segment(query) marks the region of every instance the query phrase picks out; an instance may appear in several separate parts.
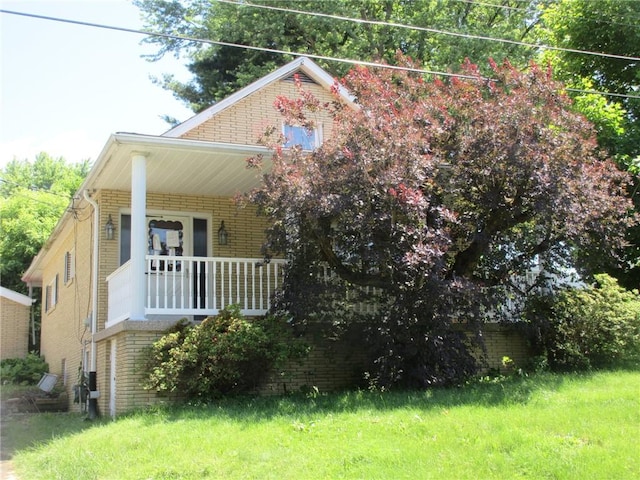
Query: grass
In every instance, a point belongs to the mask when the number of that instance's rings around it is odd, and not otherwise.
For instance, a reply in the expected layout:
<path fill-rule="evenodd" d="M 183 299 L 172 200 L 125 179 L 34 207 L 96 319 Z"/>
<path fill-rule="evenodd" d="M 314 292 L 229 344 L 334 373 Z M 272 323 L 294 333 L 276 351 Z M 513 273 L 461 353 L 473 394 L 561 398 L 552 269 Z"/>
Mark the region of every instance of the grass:
<path fill-rule="evenodd" d="M 563 375 L 546 374 L 473 384 L 463 388 L 417 392 L 357 392 L 277 398 L 247 398 L 222 401 L 212 405 L 175 408 L 158 408 L 121 417 L 116 421 L 85 422 L 77 415 L 38 415 L 10 422 L 5 433 L 10 438 L 21 430 L 33 432 L 31 447 L 19 434 L 13 442 L 15 467 L 20 479 L 245 479 L 431 479 L 621 479 L 640 478 L 640 370 Z"/>

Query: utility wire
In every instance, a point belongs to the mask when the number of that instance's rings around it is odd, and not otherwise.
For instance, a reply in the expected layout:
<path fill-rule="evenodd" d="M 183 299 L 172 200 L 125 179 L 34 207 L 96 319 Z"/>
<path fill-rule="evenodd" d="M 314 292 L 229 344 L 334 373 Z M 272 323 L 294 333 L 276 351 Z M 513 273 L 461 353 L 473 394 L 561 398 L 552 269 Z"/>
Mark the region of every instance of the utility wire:
<path fill-rule="evenodd" d="M 0 9 L 0 13 L 4 13 L 26 17 L 92 27 L 138 34 L 148 36 L 160 37 L 175 40 L 231 47 L 273 53 L 296 56 L 304 56 L 316 59 L 357 65 L 391 69 L 436 75 L 470 79 L 475 79 L 476 77 L 469 75 L 441 72 L 415 68 L 381 64 L 372 62 L 326 56 L 309 53 L 302 53 L 284 50 L 225 42 L 207 39 L 203 39 L 179 35 L 146 31 L 124 27 L 114 26 L 89 22 L 15 11 Z"/>
<path fill-rule="evenodd" d="M 565 87 L 565 91 L 570 91 L 575 93 L 594 94 L 609 96 L 621 98 L 634 99 L 640 99 L 640 95 L 624 94 L 615 93 L 609 92 L 604 92 L 593 90 L 589 90 L 573 88 Z"/>
<path fill-rule="evenodd" d="M 235 0 L 214 0 L 220 3 L 236 5 L 242 7 L 248 7 L 314 16 L 357 23 L 400 28 L 452 36 L 463 38 L 499 42 L 538 49 L 559 51 L 611 58 L 633 61 L 640 61 L 640 57 L 636 57 L 574 49 L 529 43 L 520 41 L 496 38 L 486 36 L 445 31 L 431 28 L 405 25 L 397 23 L 373 20 L 367 20 L 322 13 L 271 6 L 254 4 L 246 2 L 241 3 Z"/>
<path fill-rule="evenodd" d="M 474 0 L 453 0 L 455 1 L 473 5 L 493 7 L 497 9 L 503 9 L 516 11 L 531 12 L 531 10 L 527 8 L 496 4 L 482 2 Z M 602 18 L 597 18 L 592 20 L 598 23 L 604 23 L 612 25 L 634 27 L 638 27 L 638 24 L 622 23 L 620 21 L 612 20 L 606 20 Z M 622 19 L 624 22 L 629 18 L 633 20 L 640 18 L 640 16 L 632 14 L 624 13 Z M 605 15 L 603 12 L 597 11 L 593 11 L 593 15 Z M 628 0 L 626 1 L 638 3 L 638 0 Z M 616 0 L 619 2 L 623 2 L 625 0 Z"/>
<path fill-rule="evenodd" d="M 12 193 L 12 197 L 20 197 L 28 199 L 31 202 L 35 202 L 46 206 L 52 209 L 56 209 L 60 208 L 60 206 L 46 201 L 35 198 L 32 196 L 28 195 L 25 193 L 17 191 Z"/>
<path fill-rule="evenodd" d="M 483 6 L 487 6 L 497 8 L 508 10 L 521 11 L 527 12 L 529 9 L 522 7 L 515 7 L 507 5 L 503 5 L 483 2 L 474 0 L 454 0 L 456 1 L 473 5 Z"/>
<path fill-rule="evenodd" d="M 493 3 L 485 2 L 477 0 L 452 0 L 457 2 L 464 3 L 476 6 L 483 6 L 492 7 L 498 9 L 510 10 L 526 12 L 532 12 L 532 8 L 522 7 L 516 7 L 508 5 L 502 4 Z M 542 7 L 543 6 L 557 5 L 557 2 L 551 1 L 546 1 L 541 3 Z M 626 0 L 626 1 L 630 3 L 639 3 L 639 0 Z M 618 3 L 623 3 L 625 0 L 621 0 L 617 0 Z M 602 13 L 596 11 L 592 13 Z M 635 14 L 631 16 L 635 19 Z"/>
<path fill-rule="evenodd" d="M 169 39 L 222 46 L 294 56 L 303 56 L 314 59 L 347 64 L 427 74 L 438 76 L 451 77 L 469 79 L 492 80 L 489 78 L 447 72 L 433 71 L 424 69 L 383 64 L 372 62 L 319 55 L 307 52 L 303 53 L 248 45 L 244 45 L 227 42 L 206 39 L 202 39 L 180 35 L 152 32 L 136 29 L 62 18 L 9 10 L 0 9 L 0 13 L 4 13 L 14 15 L 91 27 L 137 34 L 147 36 L 165 38 Z M 564 90 L 580 93 L 587 93 L 633 99 L 640 99 L 640 95 L 622 94 L 570 88 Z M 635 57 L 624 57 L 630 59 Z"/>
<path fill-rule="evenodd" d="M 73 199 L 73 194 L 69 195 L 64 195 L 56 192 L 52 192 L 50 188 L 37 187 L 33 186 L 28 186 L 0 177 L 0 181 L 8 185 L 19 188 L 34 192 L 41 192 L 45 193 L 69 200 Z"/>

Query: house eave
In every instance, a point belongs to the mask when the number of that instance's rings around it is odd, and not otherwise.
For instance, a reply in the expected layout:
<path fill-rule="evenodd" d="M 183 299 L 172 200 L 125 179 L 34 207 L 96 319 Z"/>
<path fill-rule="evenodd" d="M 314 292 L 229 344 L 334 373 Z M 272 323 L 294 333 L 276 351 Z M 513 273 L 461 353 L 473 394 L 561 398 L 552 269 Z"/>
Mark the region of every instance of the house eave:
<path fill-rule="evenodd" d="M 28 307 L 32 305 L 35 300 L 27 296 L 6 288 L 0 286 L 0 297 L 3 297 L 16 303 L 18 303 Z"/>
<path fill-rule="evenodd" d="M 79 190 L 97 190 L 105 188 L 128 190 L 129 184 L 124 189 L 122 181 L 116 185 L 111 184 L 107 177 L 119 174 L 124 181 L 130 180 L 130 159 L 132 154 L 142 154 L 146 156 L 151 168 L 161 155 L 174 168 L 179 164 L 182 171 L 189 171 L 190 165 L 186 161 L 187 157 L 196 158 L 204 158 L 212 163 L 217 159 L 222 158 L 245 159 L 258 154 L 268 158 L 272 154 L 266 147 L 196 140 L 129 133 L 116 133 L 111 135 L 91 170 Z M 152 179 L 148 179 L 148 190 L 158 191 L 173 190 L 166 185 L 161 185 L 158 181 L 155 185 Z M 246 170 L 246 164 L 236 165 L 236 171 Z M 189 186 L 181 189 L 185 192 L 194 192 L 193 188 Z M 198 175 L 202 174 L 202 169 L 192 170 L 193 174 Z M 204 166 L 215 168 L 215 164 Z M 177 186 L 173 191 L 181 191 Z M 169 180 L 175 184 L 175 179 Z"/>
<path fill-rule="evenodd" d="M 130 133 L 115 133 L 110 136 L 84 181 L 76 193 L 76 202 L 83 201 L 83 192 L 88 191 L 110 190 L 131 191 L 131 155 L 142 154 L 147 157 L 147 190 L 154 193 L 171 194 L 232 196 L 259 185 L 261 178 L 259 171 L 247 169 L 245 159 L 261 154 L 265 159 L 265 165 L 268 169 L 271 153 L 267 147 L 194 140 Z M 36 256 L 22 278 L 23 282 L 36 286 L 42 286 L 42 264 L 47 252 L 73 218 L 72 209 L 66 209 L 42 248 Z"/>

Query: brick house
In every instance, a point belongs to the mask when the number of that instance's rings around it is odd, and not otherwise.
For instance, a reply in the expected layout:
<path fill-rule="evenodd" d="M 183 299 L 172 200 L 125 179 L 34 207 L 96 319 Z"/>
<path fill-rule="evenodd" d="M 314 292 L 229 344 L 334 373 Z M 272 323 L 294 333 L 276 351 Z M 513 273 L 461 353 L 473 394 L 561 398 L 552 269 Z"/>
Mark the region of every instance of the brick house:
<path fill-rule="evenodd" d="M 11 358 L 25 358 L 28 352 L 30 316 L 33 301 L 30 297 L 0 286 L 0 360 Z"/>
<path fill-rule="evenodd" d="M 70 393 L 83 372 L 91 372 L 98 412 L 113 415 L 158 401 L 157 395 L 141 388 L 138 367 L 140 352 L 180 318 L 196 320 L 215 314 L 226 305 L 238 304 L 246 316 L 262 315 L 268 310 L 271 295 L 280 283 L 283 260 L 275 259 L 263 264 L 260 252 L 267 223 L 251 208 L 238 208 L 233 196 L 260 184 L 255 171 L 246 169 L 246 158 L 263 153 L 268 163 L 269 151 L 257 142 L 269 126 L 282 131 L 286 138 L 312 148 L 331 135 L 332 123 L 330 117 L 318 117 L 317 129 L 308 136 L 300 126 L 285 124 L 273 106 L 276 95 L 297 96 L 294 74 L 322 101 L 330 101 L 333 78 L 307 58 L 298 58 L 159 136 L 118 133 L 111 135 L 78 193 L 22 279 L 30 285 L 42 287 L 42 317 L 41 350 L 53 373 L 59 374 Z M 298 381 L 321 387 L 351 383 L 353 370 L 345 367 L 349 351 L 335 346 L 315 350 L 311 363 L 298 369 Z M 351 101 L 343 91 L 343 101 Z"/>

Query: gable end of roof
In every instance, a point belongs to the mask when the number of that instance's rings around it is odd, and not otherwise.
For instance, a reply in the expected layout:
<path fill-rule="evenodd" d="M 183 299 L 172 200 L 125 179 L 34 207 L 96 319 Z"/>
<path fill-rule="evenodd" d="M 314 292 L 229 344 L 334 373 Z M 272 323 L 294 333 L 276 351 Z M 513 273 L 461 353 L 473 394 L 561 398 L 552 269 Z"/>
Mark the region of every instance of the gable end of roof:
<path fill-rule="evenodd" d="M 177 138 L 192 130 L 235 103 L 277 80 L 293 80 L 295 74 L 298 73 L 302 82 L 312 82 L 328 89 L 332 87 L 335 82 L 333 77 L 307 57 L 300 57 L 272 72 L 213 105 L 166 132 L 161 136 Z M 340 93 L 346 101 L 354 100 L 341 88 Z"/>

